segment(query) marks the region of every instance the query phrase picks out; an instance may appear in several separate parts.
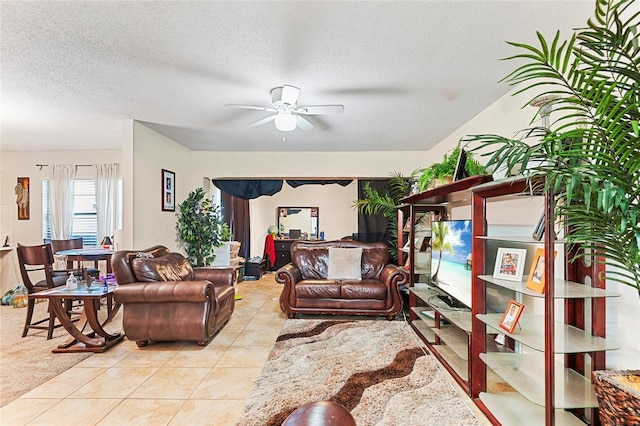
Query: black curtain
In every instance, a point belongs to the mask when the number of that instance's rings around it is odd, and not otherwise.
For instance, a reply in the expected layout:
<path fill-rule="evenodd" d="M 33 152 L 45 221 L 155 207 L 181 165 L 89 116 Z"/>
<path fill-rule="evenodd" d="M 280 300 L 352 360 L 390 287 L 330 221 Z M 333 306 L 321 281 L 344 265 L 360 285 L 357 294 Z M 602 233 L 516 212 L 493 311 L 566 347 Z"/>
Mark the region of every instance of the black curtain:
<path fill-rule="evenodd" d="M 264 195 L 273 195 L 282 189 L 283 181 L 281 180 L 212 180 L 213 184 L 223 192 L 233 196 L 247 200 L 257 198 Z"/>
<path fill-rule="evenodd" d="M 344 187 L 350 184 L 353 180 L 286 180 L 287 184 L 294 188 L 304 185 L 310 185 L 308 184 L 317 185 L 337 184 Z"/>
<path fill-rule="evenodd" d="M 229 226 L 235 241 L 241 241 L 240 252 L 240 256 L 248 259 L 250 255 L 250 221 L 249 200 L 233 196 L 221 190 L 221 206 L 223 219 Z"/>
<path fill-rule="evenodd" d="M 388 221 L 382 214 L 374 215 L 366 215 L 358 212 L 358 232 L 353 239 L 364 242 L 382 242 L 389 243 L 388 226 Z M 367 183 L 381 194 L 386 193 L 388 179 L 380 179 L 378 180 L 358 180 L 358 198 L 361 199 L 365 197 L 364 192 L 364 188 Z"/>

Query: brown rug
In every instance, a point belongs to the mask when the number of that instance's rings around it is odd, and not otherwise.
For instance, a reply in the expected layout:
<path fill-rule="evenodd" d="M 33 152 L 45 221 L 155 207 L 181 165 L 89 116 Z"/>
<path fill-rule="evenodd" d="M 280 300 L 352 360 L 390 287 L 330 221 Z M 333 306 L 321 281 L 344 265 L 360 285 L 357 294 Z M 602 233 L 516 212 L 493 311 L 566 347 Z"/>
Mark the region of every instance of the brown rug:
<path fill-rule="evenodd" d="M 90 353 L 79 353 L 53 354 L 51 351 L 66 340 L 70 336 L 63 327 L 55 328 L 51 341 L 46 339 L 47 331 L 31 329 L 26 337 L 21 337 L 26 315 L 26 308 L 14 308 L 10 306 L 0 305 L 0 406 L 4 406 L 27 392 L 70 368 L 91 355 Z M 47 302 L 36 303 L 33 318 L 37 319 L 47 317 Z M 107 329 L 121 329 L 121 310 Z M 104 309 L 100 309 L 99 315 L 102 316 Z"/>
<path fill-rule="evenodd" d="M 337 321 L 313 320 L 287 320 L 247 402 L 243 416 L 238 424 L 242 426 L 280 425 L 293 410 L 306 403 L 327 400 L 337 402 L 350 410 L 358 425 L 476 425 L 480 424 L 441 371 L 437 369 L 434 361 L 406 323 L 401 321 L 371 320 Z"/>

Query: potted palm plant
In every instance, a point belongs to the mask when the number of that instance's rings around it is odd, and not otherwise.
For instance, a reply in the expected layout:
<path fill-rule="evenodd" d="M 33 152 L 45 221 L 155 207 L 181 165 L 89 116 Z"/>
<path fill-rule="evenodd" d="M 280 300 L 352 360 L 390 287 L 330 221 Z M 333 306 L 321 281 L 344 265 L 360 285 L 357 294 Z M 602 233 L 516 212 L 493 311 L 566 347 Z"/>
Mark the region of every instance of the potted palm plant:
<path fill-rule="evenodd" d="M 428 167 L 421 170 L 418 179 L 418 187 L 421 192 L 439 185 L 451 183 L 454 177 L 460 152 L 462 148 L 460 141 L 457 146 L 450 152 L 446 153 L 443 157 L 442 161 L 435 163 Z M 469 153 L 466 157 L 465 166 L 465 172 L 467 176 L 474 176 L 486 173 L 486 168 L 482 165 Z"/>
<path fill-rule="evenodd" d="M 380 192 L 367 183 L 363 189 L 364 197 L 354 202 L 354 207 L 359 213 L 367 215 L 382 215 L 387 221 L 387 232 L 389 239 L 389 249 L 392 259 L 396 259 L 397 253 L 397 207 L 400 203 L 400 199 L 409 195 L 411 187 L 411 180 L 396 172 L 392 173 L 386 187 L 386 191 Z M 413 172 L 412 177 L 416 174 Z"/>
<path fill-rule="evenodd" d="M 535 137 L 537 141 L 488 134 L 467 136 L 464 140 L 474 144 L 489 155 L 488 166 L 525 170 L 530 179 L 541 178 L 547 190 L 555 194 L 557 218 L 571 231 L 566 237 L 569 243 L 580 243 L 588 250 L 582 253 L 596 252 L 602 255 L 592 259 L 606 264 L 606 279 L 623 283 L 635 288 L 640 295 L 640 133 L 638 122 L 640 118 L 640 49 L 638 43 L 640 13 L 634 0 L 597 0 L 594 15 L 585 28 L 578 29 L 568 40 L 562 40 L 558 32 L 550 42 L 538 33 L 539 46 L 509 42 L 522 52 L 506 59 L 519 61 L 519 66 L 503 80 L 519 88 L 516 93 L 533 93 L 542 113 L 551 106 L 558 116 L 541 128 L 526 129 L 522 134 Z M 599 395 L 601 418 L 604 424 L 621 424 L 640 411 L 640 391 L 630 390 L 628 381 L 612 395 Z M 600 385 L 609 372 L 594 372 L 597 393 L 602 390 Z M 619 415 L 614 406 L 616 400 L 622 400 L 625 406 Z M 632 371 L 627 377 L 638 376 L 639 371 Z"/>
<path fill-rule="evenodd" d="M 215 258 L 214 249 L 230 238 L 230 231 L 228 226 L 221 218 L 219 206 L 205 196 L 203 188 L 197 188 L 189 193 L 188 197 L 178 207 L 176 229 L 180 243 L 185 250 L 189 261 L 194 267 L 210 266 Z"/>

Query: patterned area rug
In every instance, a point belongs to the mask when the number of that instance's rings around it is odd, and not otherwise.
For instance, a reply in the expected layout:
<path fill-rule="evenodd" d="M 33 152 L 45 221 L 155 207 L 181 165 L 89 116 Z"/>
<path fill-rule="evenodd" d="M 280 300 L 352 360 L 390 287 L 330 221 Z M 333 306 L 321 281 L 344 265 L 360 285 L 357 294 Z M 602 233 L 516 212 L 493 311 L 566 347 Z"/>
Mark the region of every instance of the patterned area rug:
<path fill-rule="evenodd" d="M 297 407 L 310 402 L 328 400 L 339 403 L 349 409 L 359 426 L 374 425 L 480 425 L 478 421 L 441 371 L 436 368 L 435 362 L 407 324 L 401 321 L 360 320 L 346 321 L 302 320 L 295 319 L 286 321 L 249 398 L 239 425 L 248 426 L 280 425 Z"/>

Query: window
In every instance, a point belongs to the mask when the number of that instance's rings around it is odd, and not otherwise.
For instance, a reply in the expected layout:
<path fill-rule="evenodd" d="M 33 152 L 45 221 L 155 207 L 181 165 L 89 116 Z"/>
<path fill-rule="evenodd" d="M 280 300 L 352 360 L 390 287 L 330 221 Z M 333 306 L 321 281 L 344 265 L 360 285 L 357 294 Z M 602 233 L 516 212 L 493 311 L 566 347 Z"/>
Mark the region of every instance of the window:
<path fill-rule="evenodd" d="M 94 180 L 88 179 L 75 179 L 74 212 L 71 238 L 82 237 L 84 245 L 93 246 L 97 245 L 97 214 L 95 192 L 95 184 Z M 43 239 L 52 239 L 49 190 L 49 181 L 44 179 L 42 187 L 43 201 L 42 199 L 43 211 Z"/>

